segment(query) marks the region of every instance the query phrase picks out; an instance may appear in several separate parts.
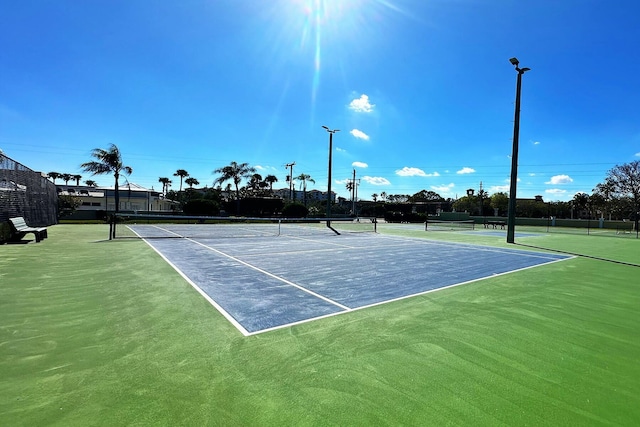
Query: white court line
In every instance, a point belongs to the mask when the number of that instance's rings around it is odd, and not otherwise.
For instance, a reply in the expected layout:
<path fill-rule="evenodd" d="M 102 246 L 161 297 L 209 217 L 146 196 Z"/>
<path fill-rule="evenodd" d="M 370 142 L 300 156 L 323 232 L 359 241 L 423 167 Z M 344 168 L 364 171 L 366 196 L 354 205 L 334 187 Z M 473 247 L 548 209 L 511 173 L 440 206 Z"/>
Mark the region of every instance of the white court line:
<path fill-rule="evenodd" d="M 137 235 L 163 259 L 186 281 L 217 310 L 234 326 L 245 336 L 250 336 L 251 334 L 231 315 L 205 292 L 194 282 L 180 269 L 174 264 L 161 252 L 150 243 L 147 239 L 143 238 L 133 230 L 130 230 Z"/>
<path fill-rule="evenodd" d="M 166 261 L 193 287 L 245 336 L 251 336 L 298 325 L 346 313 L 373 307 L 410 298 L 483 280 L 558 262 L 576 257 L 570 255 L 560 259 L 552 259 L 546 262 L 500 273 L 496 273 L 486 276 L 462 282 L 374 303 L 354 308 L 348 307 L 287 280 L 221 251 L 199 242 L 190 238 L 185 239 L 197 244 L 248 267 L 305 292 L 338 307 L 344 311 L 327 314 L 256 331 L 249 332 L 208 295 L 193 282 L 178 268 L 150 243 L 146 239 L 141 238 Z M 418 242 L 426 244 L 435 244 L 441 246 L 449 247 L 462 246 L 488 252 L 507 253 L 543 258 L 549 258 L 547 253 L 517 249 L 499 248 L 456 242 L 444 242 L 427 239 L 401 236 L 386 236 L 377 234 L 387 240 L 396 241 L 397 244 L 377 246 L 382 248 L 391 247 L 411 246 L 403 242 Z M 345 247 L 345 249 L 367 249 L 371 247 Z M 323 241 L 300 238 L 302 240 L 324 243 Z M 329 248 L 316 251 L 329 251 Z"/>
<path fill-rule="evenodd" d="M 497 273 L 487 276 L 449 285 L 399 297 L 370 304 L 358 307 L 352 308 L 349 311 L 350 313 L 407 299 L 460 286 L 492 278 L 546 265 L 568 260 L 576 257 L 566 257 L 568 258 L 554 260 L 501 273 Z M 280 325 L 254 332 L 249 333 L 250 336 L 307 323 L 313 321 L 344 314 L 346 312 L 337 312 L 286 324 Z"/>
<path fill-rule="evenodd" d="M 411 241 L 448 247 L 460 246 L 480 251 L 502 253 L 510 254 L 517 253 L 526 256 L 555 259 L 554 253 L 551 249 L 550 252 L 535 251 L 517 248 L 509 248 L 495 247 L 462 242 L 453 242 L 434 240 L 417 237 L 413 237 L 380 235 L 380 237 L 391 240 L 400 239 L 407 239 Z M 565 257 L 569 255 L 561 255 Z"/>
<path fill-rule="evenodd" d="M 312 291 L 297 284 L 267 271 L 242 260 L 238 258 L 204 244 L 192 239 L 188 238 L 184 240 L 190 241 L 199 245 L 250 268 L 286 284 L 294 287 L 313 296 L 347 311 L 352 309 L 348 307 L 330 299 L 322 295 Z"/>

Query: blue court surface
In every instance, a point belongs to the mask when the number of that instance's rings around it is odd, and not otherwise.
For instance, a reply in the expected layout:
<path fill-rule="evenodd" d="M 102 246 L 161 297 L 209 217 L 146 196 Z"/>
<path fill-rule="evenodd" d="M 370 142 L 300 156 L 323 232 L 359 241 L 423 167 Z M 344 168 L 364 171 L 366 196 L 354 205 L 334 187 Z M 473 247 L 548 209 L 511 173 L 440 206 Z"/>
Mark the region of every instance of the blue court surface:
<path fill-rule="evenodd" d="M 423 239 L 394 237 L 371 233 L 336 236 L 331 234 L 308 237 L 261 237 L 224 239 L 209 238 L 151 239 L 146 241 L 197 290 L 245 335 L 251 335 L 315 319 L 347 312 L 489 277 L 567 259 L 564 255 L 432 241 Z"/>

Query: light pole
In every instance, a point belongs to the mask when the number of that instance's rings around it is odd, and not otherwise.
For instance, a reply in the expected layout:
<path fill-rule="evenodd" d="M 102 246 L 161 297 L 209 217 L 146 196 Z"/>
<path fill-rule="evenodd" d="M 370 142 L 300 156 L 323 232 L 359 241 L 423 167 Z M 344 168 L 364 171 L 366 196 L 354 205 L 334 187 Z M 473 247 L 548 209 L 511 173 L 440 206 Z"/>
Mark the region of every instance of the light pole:
<path fill-rule="evenodd" d="M 331 226 L 330 222 L 331 212 L 331 204 L 332 200 L 331 193 L 332 169 L 332 140 L 333 134 L 339 131 L 339 129 L 330 130 L 327 126 L 322 126 L 329 134 L 329 145 L 328 168 L 328 174 L 327 197 L 327 207 L 326 209 L 327 227 Z"/>
<path fill-rule="evenodd" d="M 516 196 L 517 178 L 518 156 L 519 132 L 520 110 L 521 86 L 522 75 L 531 68 L 519 68 L 519 61 L 515 57 L 510 59 L 511 64 L 514 65 L 517 75 L 516 97 L 515 106 L 514 131 L 513 139 L 512 160 L 510 184 L 509 202 L 508 209 L 507 243 L 514 243 L 515 231 Z"/>

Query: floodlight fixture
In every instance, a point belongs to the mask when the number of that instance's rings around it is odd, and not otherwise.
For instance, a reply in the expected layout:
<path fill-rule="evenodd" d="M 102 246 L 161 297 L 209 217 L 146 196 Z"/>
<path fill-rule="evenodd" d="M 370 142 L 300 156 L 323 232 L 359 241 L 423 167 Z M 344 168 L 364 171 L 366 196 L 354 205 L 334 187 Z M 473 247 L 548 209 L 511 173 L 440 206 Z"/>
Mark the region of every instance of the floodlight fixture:
<path fill-rule="evenodd" d="M 513 57 L 508 60 L 512 63 L 511 64 L 517 67 L 519 64 L 519 62 L 517 58 Z"/>

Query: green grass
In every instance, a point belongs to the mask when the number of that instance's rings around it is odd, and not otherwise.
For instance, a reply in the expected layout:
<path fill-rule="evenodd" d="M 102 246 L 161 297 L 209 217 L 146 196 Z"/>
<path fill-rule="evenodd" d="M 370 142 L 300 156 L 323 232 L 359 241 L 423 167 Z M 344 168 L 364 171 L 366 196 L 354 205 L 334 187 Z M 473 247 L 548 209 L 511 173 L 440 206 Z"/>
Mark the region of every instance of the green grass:
<path fill-rule="evenodd" d="M 109 231 L 106 225 L 60 225 L 49 228 L 49 239 L 37 244 L 0 246 L 0 426 L 79 425 L 475 425 L 638 425 L 640 421 L 640 280 L 640 268 L 583 257 L 526 270 L 385 305 L 245 338 L 148 246 L 140 240 L 103 241 Z M 639 264 L 640 240 L 583 236 L 548 235 L 518 241 L 543 247 Z M 430 238 L 507 246 L 500 238 L 434 232 Z"/>

